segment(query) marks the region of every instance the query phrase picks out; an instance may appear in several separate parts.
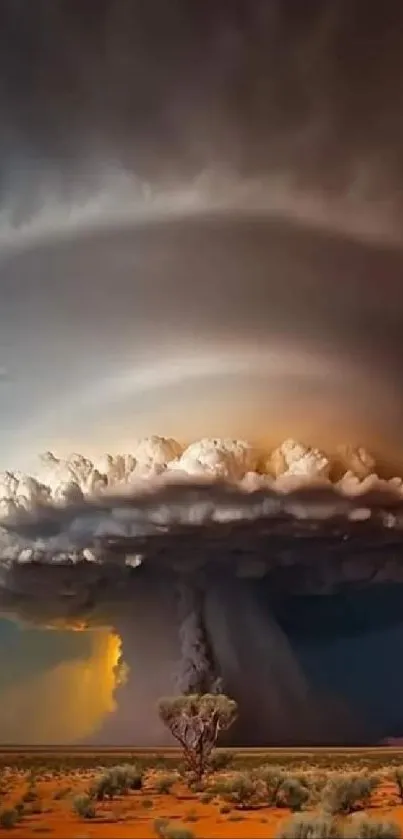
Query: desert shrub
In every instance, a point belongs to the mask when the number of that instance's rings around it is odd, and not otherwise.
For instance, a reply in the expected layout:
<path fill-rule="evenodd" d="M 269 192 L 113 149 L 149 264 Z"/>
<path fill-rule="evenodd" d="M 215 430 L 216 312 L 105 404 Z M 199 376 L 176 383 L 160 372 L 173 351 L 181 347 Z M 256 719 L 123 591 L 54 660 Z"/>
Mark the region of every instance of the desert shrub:
<path fill-rule="evenodd" d="M 210 804 L 213 799 L 213 795 L 211 791 L 206 791 L 201 794 L 199 799 L 202 804 Z"/>
<path fill-rule="evenodd" d="M 220 814 L 224 814 L 222 815 L 229 814 L 231 811 L 231 807 L 229 804 L 225 804 L 221 806 L 220 806 L 219 810 Z"/>
<path fill-rule="evenodd" d="M 233 776 L 230 778 L 220 778 L 209 784 L 207 788 L 206 793 L 211 799 L 217 796 L 225 797 L 230 790 L 233 778 Z"/>
<path fill-rule="evenodd" d="M 298 777 L 288 776 L 283 780 L 277 793 L 276 800 L 277 806 L 289 808 L 294 811 L 300 810 L 304 804 L 306 804 L 310 795 L 309 790 Z"/>
<path fill-rule="evenodd" d="M 393 777 L 395 781 L 401 801 L 403 801 L 403 768 L 401 767 L 396 767 L 393 773 Z"/>
<path fill-rule="evenodd" d="M 347 839 L 401 839 L 402 835 L 400 827 L 397 823 L 388 820 L 384 821 L 374 819 L 363 813 L 359 813 L 350 818 L 344 829 L 343 836 Z"/>
<path fill-rule="evenodd" d="M 5 809 L 0 812 L 0 826 L 4 829 L 11 829 L 18 823 L 20 816 L 16 808 L 11 809 Z"/>
<path fill-rule="evenodd" d="M 122 764 L 124 765 L 114 767 L 103 774 L 90 785 L 89 796 L 101 801 L 107 798 L 112 799 L 117 795 L 124 795 L 133 790 L 138 790 L 142 788 L 143 774 L 141 770 L 135 765 L 131 764 Z"/>
<path fill-rule="evenodd" d="M 211 754 L 209 762 L 209 769 L 212 773 L 222 771 L 233 765 L 234 759 L 234 754 L 228 751 L 216 751 Z"/>
<path fill-rule="evenodd" d="M 156 778 L 153 785 L 157 793 L 162 794 L 169 794 L 171 791 L 173 786 L 177 780 L 175 774 L 168 774 L 162 775 Z"/>
<path fill-rule="evenodd" d="M 282 824 L 276 834 L 276 839 L 341 839 L 341 834 L 335 821 L 329 816 L 319 814 L 314 816 L 310 813 L 293 815 L 286 823 Z"/>
<path fill-rule="evenodd" d="M 91 784 L 88 791 L 88 796 L 92 799 L 99 801 L 103 801 L 107 798 L 112 799 L 117 795 L 117 791 L 114 779 L 108 771 L 96 779 Z"/>
<path fill-rule="evenodd" d="M 309 787 L 312 801 L 316 802 L 320 800 L 322 792 L 327 783 L 328 783 L 329 777 L 327 773 L 322 773 L 319 772 L 315 773 L 310 773 L 306 777 L 306 782 Z"/>
<path fill-rule="evenodd" d="M 159 818 L 154 821 L 154 830 L 157 836 L 161 839 L 194 839 L 194 835 L 193 832 L 186 828 L 179 825 L 171 825 L 168 819 Z"/>
<path fill-rule="evenodd" d="M 220 733 L 228 729 L 236 719 L 237 713 L 237 706 L 235 702 L 223 694 L 192 694 L 171 698 L 161 699 L 158 706 L 159 715 L 162 721 L 168 728 L 181 747 L 186 768 L 196 780 L 201 780 L 209 769 L 212 753 Z"/>
<path fill-rule="evenodd" d="M 182 778 L 184 776 L 187 781 L 188 787 L 191 791 L 197 794 L 202 792 L 206 789 L 204 781 L 200 780 L 195 780 L 190 777 L 187 772 L 185 767 L 181 774 Z"/>
<path fill-rule="evenodd" d="M 73 808 L 76 814 L 82 818 L 87 819 L 92 819 L 96 817 L 96 810 L 93 802 L 89 795 L 79 795 L 74 798 L 73 803 Z"/>
<path fill-rule="evenodd" d="M 25 793 L 22 798 L 22 802 L 28 803 L 36 801 L 38 797 L 38 792 L 35 786 L 34 785 L 30 785 Z"/>
<path fill-rule="evenodd" d="M 243 772 L 239 772 L 230 778 L 227 778 L 224 782 L 224 792 L 221 794 L 224 799 L 237 807 L 246 809 L 249 807 L 255 807 L 259 804 L 263 803 L 265 799 L 265 789 L 262 781 L 253 773 Z"/>
<path fill-rule="evenodd" d="M 124 764 L 119 766 L 114 767 L 107 773 L 110 777 L 113 786 L 117 794 L 126 794 L 130 790 L 139 790 L 142 788 L 143 774 L 135 765 L 129 764 Z"/>
<path fill-rule="evenodd" d="M 363 774 L 348 774 L 344 775 L 336 775 L 329 779 L 322 791 L 321 797 L 321 801 L 323 808 L 333 814 L 347 814 L 352 812 L 356 809 L 361 808 L 368 804 L 372 793 L 378 785 L 379 781 L 377 777 Z"/>
<path fill-rule="evenodd" d="M 285 772 L 278 766 L 263 765 L 256 770 L 255 775 L 263 784 L 265 792 L 265 801 L 270 806 L 275 806 L 277 803 L 277 798 L 280 788 L 286 777 Z"/>
<path fill-rule="evenodd" d="M 152 799 L 146 798 L 147 799 L 142 799 L 141 804 L 144 809 L 151 809 L 154 807 L 154 803 Z"/>
<path fill-rule="evenodd" d="M 262 800 L 263 784 L 255 777 L 245 772 L 239 772 L 217 786 L 222 790 L 221 795 L 226 801 L 231 803 L 240 808 L 245 808 L 256 806 Z"/>
<path fill-rule="evenodd" d="M 160 839 L 164 839 L 165 834 L 165 830 L 169 827 L 169 820 L 165 818 L 159 818 L 154 821 L 153 827 L 156 834 Z"/>

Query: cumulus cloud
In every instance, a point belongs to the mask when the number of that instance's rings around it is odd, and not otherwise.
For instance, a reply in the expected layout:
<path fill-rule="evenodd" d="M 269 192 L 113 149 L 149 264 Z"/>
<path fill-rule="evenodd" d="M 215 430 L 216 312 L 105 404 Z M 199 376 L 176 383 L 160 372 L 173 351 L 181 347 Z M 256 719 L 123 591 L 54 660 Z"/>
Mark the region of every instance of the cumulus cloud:
<path fill-rule="evenodd" d="M 324 535 L 329 546 L 344 534 L 339 551 L 353 557 L 355 546 L 369 539 L 393 554 L 403 528 L 403 493 L 401 477 L 382 478 L 377 475 L 374 458 L 363 448 L 342 447 L 334 460 L 319 450 L 288 439 L 272 452 L 265 452 L 242 440 L 204 438 L 185 447 L 173 439 L 154 436 L 137 441 L 129 454 L 105 454 L 94 462 L 77 453 L 62 461 L 49 452 L 41 458 L 36 476 L 7 472 L 0 477 L 0 507 L 2 518 L 0 533 L 0 554 L 3 577 L 14 563 L 110 564 L 135 570 L 143 562 L 189 569 L 217 560 L 220 551 L 243 577 L 251 567 L 272 571 L 283 564 L 284 550 L 292 559 L 291 565 L 306 564 L 306 536 L 312 541 L 311 558 Z M 401 575 L 392 563 L 387 573 Z"/>
<path fill-rule="evenodd" d="M 327 483 L 347 494 L 354 495 L 371 486 L 381 489 L 389 489 L 400 495 L 403 481 L 397 477 L 386 480 L 377 476 L 375 460 L 363 447 L 340 446 L 337 459 L 329 458 L 320 450 L 289 439 L 271 452 L 264 452 L 246 441 L 223 438 L 203 438 L 185 447 L 175 440 L 154 435 L 136 442 L 129 454 L 104 454 L 93 461 L 81 454 L 73 454 L 66 459 L 60 459 L 50 452 L 40 456 L 38 469 L 35 475 L 7 471 L 0 475 L 0 495 L 2 518 L 7 519 L 15 513 L 33 512 L 49 505 L 67 506 L 84 498 L 96 499 L 131 488 L 139 494 L 147 487 L 143 480 L 164 477 L 167 483 L 180 482 L 181 478 L 207 478 L 211 482 L 226 482 L 240 488 L 248 487 L 256 480 L 256 485 L 287 489 L 297 486 L 294 479 L 287 483 L 286 478 L 300 478 L 299 485 L 317 482 Z M 344 470 L 340 480 L 334 479 L 334 465 L 343 462 Z"/>

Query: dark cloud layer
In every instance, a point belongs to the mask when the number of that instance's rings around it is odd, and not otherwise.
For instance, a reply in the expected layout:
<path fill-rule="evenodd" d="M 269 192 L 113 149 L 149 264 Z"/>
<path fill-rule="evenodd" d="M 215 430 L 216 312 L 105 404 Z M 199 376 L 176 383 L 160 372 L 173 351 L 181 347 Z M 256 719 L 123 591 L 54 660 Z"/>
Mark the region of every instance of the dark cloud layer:
<path fill-rule="evenodd" d="M 168 4 L 157 0 L 128 4 L 121 0 L 92 0 L 83 8 L 79 0 L 40 0 L 34 6 L 26 0 L 6 0 L 2 3 L 0 24 L 2 143 L 4 185 L 24 165 L 21 181 L 36 181 L 42 167 L 58 172 L 76 170 L 77 179 L 84 176 L 80 163 L 110 158 L 122 162 L 126 168 L 153 176 L 196 173 L 214 160 L 258 176 L 277 167 L 294 170 L 304 184 L 318 183 L 336 191 L 349 189 L 356 181 L 358 190 L 383 195 L 397 192 L 402 170 L 401 76 L 402 8 L 398 0 L 389 0 L 380 7 L 374 2 L 338 0 L 334 2 L 241 0 L 215 2 L 176 0 Z"/>
<path fill-rule="evenodd" d="M 50 504 L 32 513 L 23 511 L 3 522 L 4 531 L 10 535 L 3 540 L 3 558 L 12 557 L 14 562 L 67 563 L 86 562 L 86 550 L 90 552 L 90 561 L 123 566 L 137 557 L 158 572 L 169 569 L 191 574 L 206 566 L 223 565 L 239 576 L 259 578 L 270 572 L 288 590 L 331 589 L 344 581 L 358 584 L 388 580 L 403 581 L 402 547 L 403 543 L 403 503 L 398 492 L 382 487 L 350 496 L 330 486 L 308 486 L 284 493 L 267 489 L 250 492 L 222 483 L 171 483 L 147 489 L 146 493 L 111 495 L 56 507 Z"/>
<path fill-rule="evenodd" d="M 307 626 L 302 595 L 334 595 L 380 587 L 381 594 L 388 582 L 403 583 L 401 501 L 398 493 L 380 489 L 350 497 L 330 487 L 310 487 L 283 494 L 267 490 L 248 493 L 231 486 L 187 483 L 150 488 L 144 495 L 107 496 L 62 508 L 48 507 L 5 524 L 10 536 L 20 539 L 20 547 L 36 546 L 28 561 L 3 561 L 1 597 L 2 609 L 38 621 L 112 625 L 122 638 L 124 658 L 131 668 L 133 681 L 121 689 L 123 708 L 135 702 L 140 725 L 134 727 L 133 735 L 140 743 L 161 743 L 165 737 L 155 718 L 155 700 L 168 690 L 209 689 L 218 683 L 236 697 L 241 709 L 240 723 L 234 735 L 236 742 L 361 742 L 388 733 L 380 722 L 358 721 L 340 699 L 315 688 L 304 672 L 289 641 L 294 631 L 285 617 L 296 594 L 303 603 L 294 607 L 294 620 Z M 375 613 L 369 626 L 400 625 L 401 594 L 395 610 L 386 617 Z M 324 623 L 315 605 L 316 629 Z M 86 548 L 92 550 L 92 562 L 79 552 Z M 70 550 L 70 556 L 57 554 L 57 546 Z M 113 725 L 110 720 L 103 736 L 110 737 Z M 345 620 L 345 634 L 355 633 Z M 311 614 L 311 632 L 315 632 Z"/>

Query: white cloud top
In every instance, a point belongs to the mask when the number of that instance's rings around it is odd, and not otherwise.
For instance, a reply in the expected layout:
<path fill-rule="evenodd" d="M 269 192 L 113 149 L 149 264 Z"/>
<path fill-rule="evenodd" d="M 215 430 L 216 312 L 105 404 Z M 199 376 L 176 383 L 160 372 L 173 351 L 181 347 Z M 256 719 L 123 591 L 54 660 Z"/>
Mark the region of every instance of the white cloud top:
<path fill-rule="evenodd" d="M 357 495 L 371 489 L 386 489 L 403 496 L 402 480 L 398 477 L 386 480 L 377 476 L 374 457 L 363 448 L 341 447 L 334 461 L 316 448 L 311 448 L 291 439 L 285 441 L 272 452 L 263 452 L 246 441 L 223 438 L 204 438 L 185 447 L 174 439 L 154 436 L 135 441 L 129 454 L 106 453 L 93 461 L 80 454 L 73 454 L 63 461 L 50 452 L 40 456 L 38 472 L 32 476 L 17 472 L 0 472 L 0 518 L 5 519 L 26 511 L 30 512 L 49 504 L 67 505 L 80 502 L 83 498 L 96 497 L 104 493 L 123 491 L 127 488 L 144 488 L 144 482 L 153 479 L 166 479 L 172 481 L 188 476 L 195 479 L 208 479 L 236 484 L 249 491 L 260 487 L 271 486 L 282 491 L 311 483 L 330 483 L 343 493 Z"/>

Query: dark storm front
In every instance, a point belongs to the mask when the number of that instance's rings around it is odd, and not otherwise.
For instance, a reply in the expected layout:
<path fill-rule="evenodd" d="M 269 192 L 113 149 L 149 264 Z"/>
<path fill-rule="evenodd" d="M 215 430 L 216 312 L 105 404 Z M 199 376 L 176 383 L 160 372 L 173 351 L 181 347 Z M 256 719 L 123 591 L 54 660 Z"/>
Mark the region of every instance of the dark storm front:
<path fill-rule="evenodd" d="M 69 508 L 50 509 L 13 525 L 27 546 L 29 537 L 48 539 L 53 546 L 49 563 L 44 552 L 25 564 L 14 563 L 2 585 L 3 606 L 31 617 L 55 616 L 114 626 L 123 640 L 123 656 L 131 671 L 128 683 L 119 690 L 122 709 L 135 705 L 139 709 L 138 730 L 133 729 L 134 741 L 146 745 L 168 742 L 154 712 L 158 696 L 179 690 L 214 689 L 220 685 L 239 703 L 239 721 L 231 734 L 232 742 L 245 744 L 330 743 L 372 743 L 401 730 L 399 685 L 386 702 L 380 690 L 362 694 L 379 668 L 392 675 L 392 661 L 403 640 L 401 621 L 402 591 L 400 505 L 388 495 L 374 494 L 352 501 L 323 488 L 302 492 L 276 499 L 289 510 L 259 516 L 258 499 L 227 487 L 178 486 L 160 490 L 174 520 L 155 523 L 156 510 L 163 508 L 152 494 L 131 501 L 126 496 L 117 519 L 123 528 L 134 514 L 138 536 L 98 536 L 92 544 L 89 532 L 99 529 L 99 516 L 107 520 L 109 505 L 119 506 L 116 497 Z M 213 496 L 215 512 L 221 491 L 223 510 L 246 501 L 242 521 L 214 523 L 206 515 L 202 525 L 184 523 L 185 498 L 193 510 L 197 499 Z M 54 563 L 54 540 L 64 537 L 71 548 L 71 540 L 89 544 L 99 553 L 97 563 L 78 559 Z M 322 518 L 301 515 L 301 502 L 322 511 Z M 363 521 L 349 520 L 364 509 L 371 514 Z M 113 737 L 113 719 L 104 736 Z M 148 533 L 143 532 L 148 514 Z"/>

